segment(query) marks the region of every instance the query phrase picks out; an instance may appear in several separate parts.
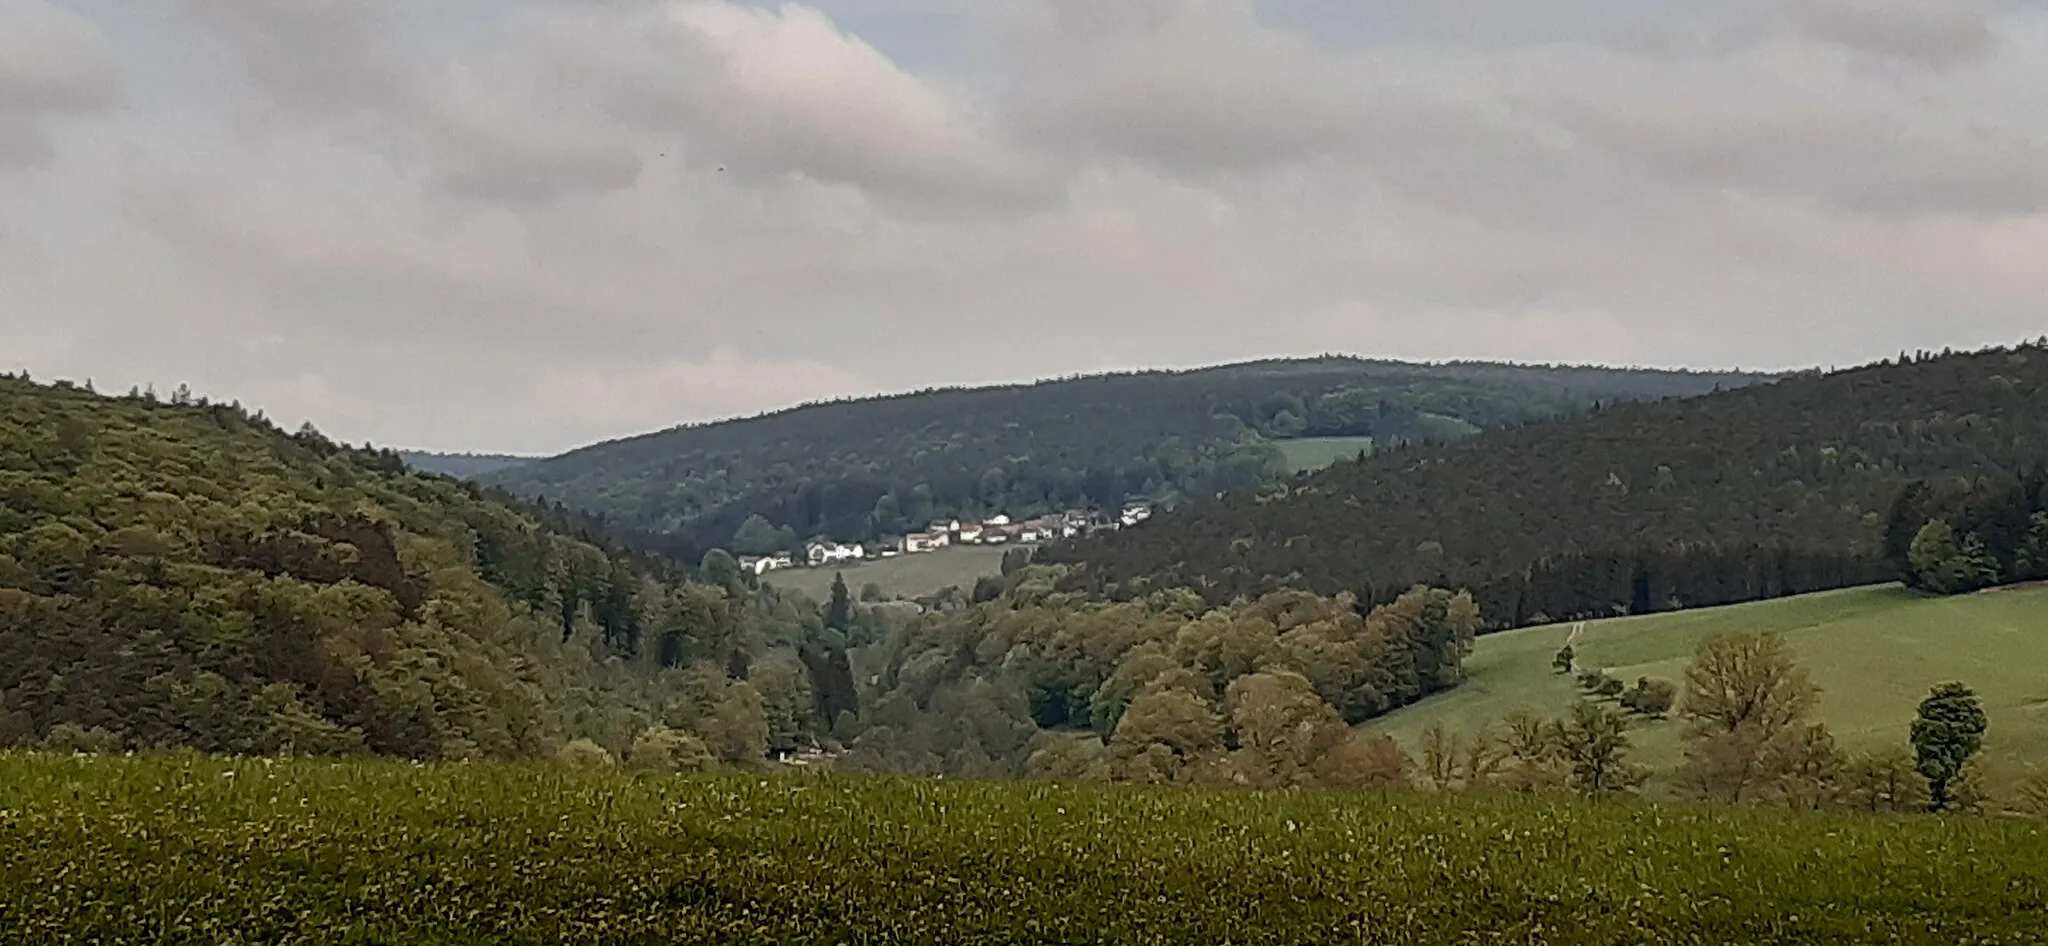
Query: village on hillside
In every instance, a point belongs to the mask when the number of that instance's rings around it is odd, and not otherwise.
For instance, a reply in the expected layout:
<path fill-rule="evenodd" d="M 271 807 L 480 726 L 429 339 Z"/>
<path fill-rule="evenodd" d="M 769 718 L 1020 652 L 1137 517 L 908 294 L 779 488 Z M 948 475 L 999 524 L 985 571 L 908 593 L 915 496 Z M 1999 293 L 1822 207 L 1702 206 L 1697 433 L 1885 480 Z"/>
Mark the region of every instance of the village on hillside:
<path fill-rule="evenodd" d="M 801 557 L 789 550 L 768 556 L 744 556 L 738 560 L 741 569 L 758 577 L 777 570 L 800 567 L 819 567 L 893 558 L 904 555 L 923 554 L 958 545 L 1028 545 L 1134 526 L 1152 517 L 1150 504 L 1132 503 L 1113 513 L 1075 509 L 1017 522 L 1002 514 L 980 522 L 949 520 L 931 522 L 925 530 L 901 536 L 886 536 L 872 543 L 845 544 L 822 538 L 806 543 Z"/>

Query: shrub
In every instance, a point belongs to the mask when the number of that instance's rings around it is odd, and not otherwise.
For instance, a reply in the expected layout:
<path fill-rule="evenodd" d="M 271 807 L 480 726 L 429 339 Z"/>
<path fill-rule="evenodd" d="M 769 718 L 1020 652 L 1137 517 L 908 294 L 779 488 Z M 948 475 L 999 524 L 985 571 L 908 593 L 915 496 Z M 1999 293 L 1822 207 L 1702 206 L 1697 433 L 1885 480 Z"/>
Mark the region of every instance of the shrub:
<path fill-rule="evenodd" d="M 572 741 L 556 752 L 555 759 L 558 763 L 579 768 L 608 768 L 616 765 L 616 760 L 610 752 L 592 740 L 586 738 Z"/>
<path fill-rule="evenodd" d="M 1662 717 L 1671 710 L 1676 700 L 1677 691 L 1676 686 L 1671 680 L 1643 677 L 1621 699 L 1622 705 L 1635 712 L 1652 717 Z"/>
<path fill-rule="evenodd" d="M 93 754 L 98 753 L 120 753 L 124 747 L 124 741 L 121 735 L 99 727 L 85 728 L 69 723 L 60 723 L 52 727 L 42 743 L 43 748 L 51 751 Z"/>
<path fill-rule="evenodd" d="M 692 734 L 679 731 L 658 724 L 649 727 L 636 736 L 629 750 L 628 761 L 631 767 L 642 770 L 666 772 L 700 772 L 715 767 L 716 760 L 702 739 Z"/>

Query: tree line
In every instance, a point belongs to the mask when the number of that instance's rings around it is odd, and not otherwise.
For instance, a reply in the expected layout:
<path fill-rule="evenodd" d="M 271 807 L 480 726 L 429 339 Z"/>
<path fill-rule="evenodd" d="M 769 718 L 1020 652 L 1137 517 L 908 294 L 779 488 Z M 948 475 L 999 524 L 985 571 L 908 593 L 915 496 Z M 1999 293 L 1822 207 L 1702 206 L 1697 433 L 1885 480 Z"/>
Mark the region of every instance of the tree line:
<path fill-rule="evenodd" d="M 1274 443 L 1302 437 L 1370 437 L 1381 443 L 1442 440 L 1583 410 L 1594 403 L 1696 394 L 1760 380 L 1747 374 L 1479 364 L 1426 365 L 1327 357 L 1254 363 L 1186 372 L 1142 372 L 1064 379 L 1027 385 L 945 390 L 809 405 L 759 417 L 673 429 L 489 471 L 480 481 L 603 515 L 624 527 L 647 533 L 680 533 L 701 546 L 762 550 L 820 536 L 851 542 L 922 527 L 934 519 L 979 519 L 1000 512 L 1018 518 L 1070 508 L 1114 508 L 1133 498 L 1166 500 L 1257 488 L 1285 477 L 1288 469 Z M 750 519 L 761 525 L 740 538 Z"/>
<path fill-rule="evenodd" d="M 1294 481 L 1287 489 L 1189 503 L 1138 528 L 1064 543 L 1042 550 L 1040 561 L 1076 565 L 1068 587 L 1126 597 L 1172 587 L 1192 588 L 1214 603 L 1288 586 L 1385 603 L 1417 583 L 1469 589 L 1496 628 L 1732 603 L 1890 580 L 1900 574 L 1886 530 L 1900 492 L 1913 481 L 1961 483 L 2039 463 L 2048 435 L 2048 345 L 2037 343 L 1963 354 L 1917 355 L 1826 375 L 1814 373 L 1689 399 L 1607 405 L 1587 414 L 1496 431 L 1456 443 L 1410 445 Z"/>

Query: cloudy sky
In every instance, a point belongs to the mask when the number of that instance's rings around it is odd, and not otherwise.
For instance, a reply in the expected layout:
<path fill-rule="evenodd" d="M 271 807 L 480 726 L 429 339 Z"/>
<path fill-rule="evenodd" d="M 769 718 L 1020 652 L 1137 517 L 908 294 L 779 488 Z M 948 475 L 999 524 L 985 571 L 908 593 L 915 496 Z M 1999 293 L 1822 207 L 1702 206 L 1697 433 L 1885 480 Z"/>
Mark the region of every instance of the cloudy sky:
<path fill-rule="evenodd" d="M 1754 367 L 1855 363 L 1912 348 L 1971 347 L 2048 333 L 2048 5 L 1988 0 L 811 0 L 0 0 L 0 367 L 117 386 L 182 383 L 360 443 L 530 452 L 836 395 L 1330 350 L 1390 356 Z"/>

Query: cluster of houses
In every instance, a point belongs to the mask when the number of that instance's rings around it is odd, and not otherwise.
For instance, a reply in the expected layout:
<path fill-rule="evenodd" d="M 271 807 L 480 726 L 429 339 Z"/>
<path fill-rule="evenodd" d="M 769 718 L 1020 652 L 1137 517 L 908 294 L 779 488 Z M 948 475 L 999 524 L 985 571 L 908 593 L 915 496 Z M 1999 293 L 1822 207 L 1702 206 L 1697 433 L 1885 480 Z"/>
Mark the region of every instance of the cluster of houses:
<path fill-rule="evenodd" d="M 950 520 L 931 523 L 926 530 L 905 535 L 885 537 L 873 543 L 843 544 L 822 538 L 806 544 L 801 557 L 791 551 L 769 556 L 739 558 L 741 569 L 758 576 L 777 570 L 802 566 L 814 568 L 925 553 L 957 545 L 1033 544 L 1136 525 L 1150 518 L 1153 512 L 1149 504 L 1132 503 L 1114 515 L 1077 509 L 1018 522 L 1003 514 L 978 523 Z"/>

